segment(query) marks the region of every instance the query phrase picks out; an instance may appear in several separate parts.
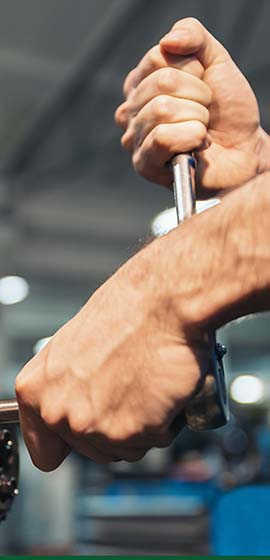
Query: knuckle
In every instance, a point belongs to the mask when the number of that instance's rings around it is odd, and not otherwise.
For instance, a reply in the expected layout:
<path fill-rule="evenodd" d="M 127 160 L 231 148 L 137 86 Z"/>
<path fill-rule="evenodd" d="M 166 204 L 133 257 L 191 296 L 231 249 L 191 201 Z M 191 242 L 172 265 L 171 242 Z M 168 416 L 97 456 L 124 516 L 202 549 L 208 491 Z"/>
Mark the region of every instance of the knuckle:
<path fill-rule="evenodd" d="M 121 139 L 121 144 L 122 146 L 125 150 L 130 151 L 132 148 L 132 141 L 131 134 L 127 134 L 127 133 L 123 135 Z"/>
<path fill-rule="evenodd" d="M 110 442 L 115 445 L 116 444 L 123 444 L 128 438 L 128 434 L 126 430 L 124 429 L 119 429 L 119 428 L 116 430 L 109 430 L 107 434 L 107 436 Z"/>
<path fill-rule="evenodd" d="M 23 399 L 24 396 L 27 391 L 27 385 L 28 387 L 27 378 L 23 371 L 17 375 L 15 383 L 15 389 L 17 397 L 17 398 L 19 401 Z"/>
<path fill-rule="evenodd" d="M 75 437 L 80 437 L 86 435 L 90 430 L 90 419 L 88 415 L 89 414 L 80 413 L 76 412 L 76 414 L 71 414 L 69 418 L 69 427 L 72 433 Z"/>
<path fill-rule="evenodd" d="M 108 427 L 106 431 L 105 436 L 112 444 L 119 444 L 121 445 L 137 436 L 140 432 L 135 426 L 129 427 L 126 425 L 118 425 L 114 427 L 112 426 Z"/>
<path fill-rule="evenodd" d="M 97 421 L 89 411 L 87 406 L 81 409 L 71 410 L 71 411 L 68 417 L 69 428 L 73 436 L 78 438 L 83 436 L 91 434 L 96 432 L 98 427 L 97 425 Z"/>
<path fill-rule="evenodd" d="M 163 125 L 161 124 L 160 124 L 154 128 L 152 135 L 152 144 L 154 149 L 163 150 L 163 149 L 167 149 L 168 145 L 168 135 L 165 130 Z"/>
<path fill-rule="evenodd" d="M 156 68 L 155 69 L 160 67 L 161 63 L 160 53 L 160 49 L 159 45 L 155 45 L 148 51 L 148 55 L 149 61 L 152 67 Z"/>
<path fill-rule="evenodd" d="M 202 143 L 206 136 L 207 132 L 206 128 L 204 124 L 198 121 L 197 121 L 194 126 L 194 133 L 196 140 L 198 144 Z"/>
<path fill-rule="evenodd" d="M 188 17 L 183 19 L 183 23 L 192 30 L 197 30 L 197 29 L 202 27 L 202 25 L 200 21 L 197 18 L 193 17 Z"/>
<path fill-rule="evenodd" d="M 203 106 L 201 106 L 201 119 L 202 123 L 206 126 L 208 126 L 210 119 L 210 114 L 208 110 L 208 109 Z"/>
<path fill-rule="evenodd" d="M 141 175 L 144 176 L 145 171 L 145 167 L 143 162 L 143 158 L 141 156 L 141 151 L 139 150 L 133 154 L 132 159 L 133 166 L 136 172 Z"/>
<path fill-rule="evenodd" d="M 118 107 L 116 111 L 114 116 L 116 124 L 120 127 L 123 128 L 125 127 L 128 121 L 128 114 L 127 107 L 126 103 Z"/>
<path fill-rule="evenodd" d="M 135 72 L 135 68 L 128 73 L 128 74 L 124 82 L 123 87 L 123 93 L 126 98 L 128 96 L 130 91 L 132 88 L 133 81 Z"/>
<path fill-rule="evenodd" d="M 193 17 L 188 17 L 180 20 L 175 24 L 174 28 L 178 28 L 179 29 L 180 27 L 192 32 L 197 32 L 203 28 L 202 24 L 197 18 Z"/>
<path fill-rule="evenodd" d="M 156 97 L 152 102 L 152 112 L 156 117 L 159 122 L 162 122 L 167 120 L 170 114 L 168 99 L 168 97 L 164 95 L 163 95 Z"/>
<path fill-rule="evenodd" d="M 156 72 L 156 82 L 158 91 L 162 93 L 170 93 L 174 91 L 175 87 L 176 70 L 174 68 L 167 67 L 163 68 L 162 68 Z"/>
<path fill-rule="evenodd" d="M 41 406 L 40 415 L 41 418 L 47 427 L 53 430 L 55 428 L 56 428 L 61 420 L 61 417 L 59 413 L 55 408 L 49 407 Z"/>

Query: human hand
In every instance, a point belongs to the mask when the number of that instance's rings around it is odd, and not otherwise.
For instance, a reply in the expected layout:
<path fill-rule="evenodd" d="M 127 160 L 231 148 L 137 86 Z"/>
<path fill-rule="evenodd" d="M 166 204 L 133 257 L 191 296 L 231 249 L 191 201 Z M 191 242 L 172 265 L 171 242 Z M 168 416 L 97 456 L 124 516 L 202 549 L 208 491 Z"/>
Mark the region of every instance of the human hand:
<path fill-rule="evenodd" d="M 16 388 L 20 411 L 21 428 L 34 464 L 46 471 L 56 468 L 72 448 L 99 463 L 104 463 L 121 459 L 132 461 L 140 459 L 152 447 L 168 446 L 182 425 L 179 414 L 198 387 L 202 378 L 201 372 L 206 371 L 210 355 L 209 342 L 199 332 L 187 333 L 184 315 L 181 319 L 170 301 L 167 291 L 168 281 L 160 268 L 167 253 L 163 247 L 164 240 L 160 239 L 149 245 L 129 261 L 94 294 L 78 314 L 55 334 L 51 341 L 24 367 L 17 379 Z"/>
<path fill-rule="evenodd" d="M 153 446 L 162 447 L 170 443 L 180 427 L 181 412 L 203 382 L 211 356 L 211 333 L 223 325 L 239 317 L 270 310 L 269 238 L 270 174 L 265 173 L 226 196 L 219 205 L 191 218 L 165 236 L 154 241 L 131 259 L 94 294 L 78 314 L 56 333 L 48 345 L 26 365 L 17 378 L 16 387 L 22 431 L 34 463 L 44 470 L 52 470 L 60 464 L 71 447 L 100 463 L 121 459 L 138 460 Z"/>
<path fill-rule="evenodd" d="M 252 89 L 225 49 L 205 28 L 200 22 L 191 17 L 177 22 L 169 33 L 154 47 L 145 56 L 127 77 L 124 87 L 126 101 L 116 110 L 116 121 L 124 130 L 122 144 L 131 153 L 135 170 L 149 180 L 168 186 L 172 185 L 172 176 L 168 163 L 175 154 L 195 149 L 198 163 L 197 174 L 197 186 L 201 192 L 207 193 L 236 187 L 270 167 L 270 153 L 269 138 L 261 128 L 258 105 Z"/>

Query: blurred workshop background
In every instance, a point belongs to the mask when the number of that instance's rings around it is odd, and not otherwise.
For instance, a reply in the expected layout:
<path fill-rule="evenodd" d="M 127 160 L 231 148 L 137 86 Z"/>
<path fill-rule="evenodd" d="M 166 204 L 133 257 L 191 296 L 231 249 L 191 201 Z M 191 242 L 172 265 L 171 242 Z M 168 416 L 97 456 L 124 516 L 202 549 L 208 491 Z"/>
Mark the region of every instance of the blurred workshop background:
<path fill-rule="evenodd" d="M 22 366 L 54 332 L 74 314 L 99 285 L 149 237 L 153 220 L 161 211 L 173 206 L 172 194 L 135 176 L 128 155 L 120 147 L 120 133 L 114 122 L 114 111 L 121 101 L 123 79 L 149 47 L 156 43 L 177 19 L 187 16 L 197 17 L 224 43 L 251 83 L 258 97 L 264 128 L 269 129 L 270 62 L 270 4 L 267 0 L 227 2 L 220 0 L 56 0 L 0 0 L 0 385 L 1 397 L 12 396 L 15 376 Z M 258 537 L 264 554 L 270 553 L 270 532 L 265 525 L 270 513 L 269 483 L 270 319 L 267 315 L 242 320 L 229 326 L 219 334 L 230 350 L 225 362 L 232 414 L 228 426 L 214 433 L 196 434 L 185 430 L 169 450 L 152 450 L 139 464 L 121 463 L 106 467 L 97 467 L 88 460 L 73 455 L 56 473 L 41 474 L 31 465 L 22 442 L 20 446 L 21 464 L 21 492 L 8 519 L 0 528 L 0 552 L 20 554 L 94 553 L 173 554 L 248 554 Z"/>

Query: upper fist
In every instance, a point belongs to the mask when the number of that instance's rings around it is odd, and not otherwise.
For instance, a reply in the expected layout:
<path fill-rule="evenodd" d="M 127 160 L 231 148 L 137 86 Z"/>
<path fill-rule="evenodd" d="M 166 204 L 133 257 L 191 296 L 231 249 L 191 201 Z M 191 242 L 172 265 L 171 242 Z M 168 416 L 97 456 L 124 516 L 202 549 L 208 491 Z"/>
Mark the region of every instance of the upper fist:
<path fill-rule="evenodd" d="M 124 85 L 125 102 L 116 110 L 116 121 L 123 130 L 122 144 L 131 153 L 134 167 L 142 175 L 149 180 L 168 186 L 172 184 L 172 175 L 168 163 L 174 154 L 194 150 L 198 153 L 197 184 L 203 190 L 218 190 L 236 187 L 260 172 L 265 170 L 269 139 L 261 128 L 257 102 L 253 92 L 245 78 L 234 63 L 225 48 L 195 19 L 190 18 L 178 21 L 166 36 L 144 56 L 136 68 L 129 73 Z"/>

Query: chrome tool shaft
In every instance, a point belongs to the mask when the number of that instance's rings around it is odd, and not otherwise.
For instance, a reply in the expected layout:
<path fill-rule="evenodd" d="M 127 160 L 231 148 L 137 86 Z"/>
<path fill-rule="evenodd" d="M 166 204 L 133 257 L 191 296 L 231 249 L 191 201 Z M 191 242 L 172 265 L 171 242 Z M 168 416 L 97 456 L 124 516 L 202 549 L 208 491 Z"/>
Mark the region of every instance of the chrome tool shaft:
<path fill-rule="evenodd" d="M 216 342 L 216 337 L 215 333 L 211 333 L 211 340 L 213 341 L 212 354 L 209 362 L 209 366 L 206 373 L 203 386 L 186 407 L 184 411 L 188 427 L 197 431 L 213 429 L 220 427 L 227 423 L 229 416 L 229 410 L 223 365 L 223 357 L 226 352 L 226 348 L 222 345 Z M 196 161 L 192 154 L 187 153 L 177 155 L 172 159 L 172 164 L 174 180 L 174 193 L 178 224 L 180 224 L 191 216 L 196 213 L 196 196 L 195 177 Z"/>
<path fill-rule="evenodd" d="M 11 399 L 0 400 L 0 425 L 16 423 L 19 423 L 19 412 L 18 403 L 16 399 L 14 398 L 9 398 Z"/>

